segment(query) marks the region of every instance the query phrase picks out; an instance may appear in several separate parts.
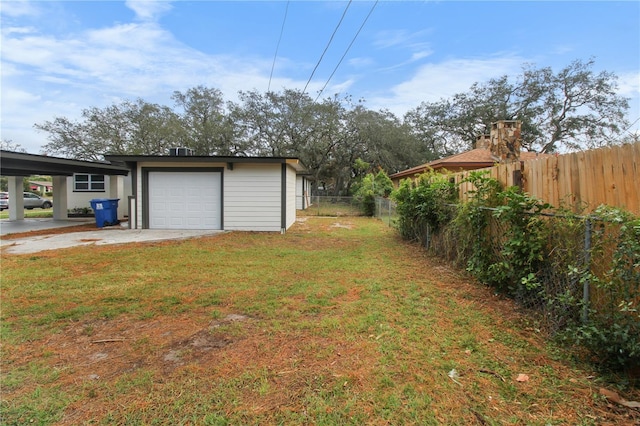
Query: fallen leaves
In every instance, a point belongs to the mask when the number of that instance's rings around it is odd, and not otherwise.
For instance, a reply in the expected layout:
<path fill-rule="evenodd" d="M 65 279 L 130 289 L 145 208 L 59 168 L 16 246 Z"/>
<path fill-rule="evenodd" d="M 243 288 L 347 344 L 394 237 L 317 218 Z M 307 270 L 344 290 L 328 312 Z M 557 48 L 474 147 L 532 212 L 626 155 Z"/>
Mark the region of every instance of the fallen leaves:
<path fill-rule="evenodd" d="M 604 396 L 607 400 L 629 408 L 633 408 L 640 409 L 640 402 L 634 401 L 629 401 L 625 399 L 615 392 L 604 388 L 600 388 L 599 393 Z"/>

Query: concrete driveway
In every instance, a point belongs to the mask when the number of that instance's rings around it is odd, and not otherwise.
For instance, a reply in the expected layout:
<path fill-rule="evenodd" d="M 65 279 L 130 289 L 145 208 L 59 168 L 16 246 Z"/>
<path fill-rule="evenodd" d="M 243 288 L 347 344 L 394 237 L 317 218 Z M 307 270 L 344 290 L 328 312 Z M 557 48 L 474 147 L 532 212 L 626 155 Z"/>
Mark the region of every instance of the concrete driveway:
<path fill-rule="evenodd" d="M 184 239 L 218 234 L 225 232 L 218 230 L 133 230 L 120 226 L 111 226 L 88 231 L 32 236 L 24 238 L 12 239 L 1 238 L 0 242 L 2 253 L 19 254 L 26 254 L 71 247 L 80 246 L 133 243 L 138 242 L 147 242 Z M 0 221 L 0 234 L 4 236 L 10 233 L 22 232 L 91 223 L 93 220 L 81 222 L 77 221 L 54 221 L 50 219 L 25 219 L 24 223 Z"/>

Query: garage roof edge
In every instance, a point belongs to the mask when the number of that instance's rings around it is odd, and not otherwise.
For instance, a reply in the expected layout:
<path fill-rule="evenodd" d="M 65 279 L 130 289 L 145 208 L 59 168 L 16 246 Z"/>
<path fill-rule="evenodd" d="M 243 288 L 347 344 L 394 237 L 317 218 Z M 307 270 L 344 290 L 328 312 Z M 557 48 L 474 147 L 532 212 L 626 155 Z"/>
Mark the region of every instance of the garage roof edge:
<path fill-rule="evenodd" d="M 105 158 L 112 163 L 126 164 L 127 163 L 148 161 L 172 163 L 194 163 L 198 162 L 223 163 L 284 164 L 291 165 L 297 172 L 302 173 L 308 171 L 299 158 L 293 157 L 245 157 L 223 156 L 177 156 L 155 155 L 105 155 Z"/>

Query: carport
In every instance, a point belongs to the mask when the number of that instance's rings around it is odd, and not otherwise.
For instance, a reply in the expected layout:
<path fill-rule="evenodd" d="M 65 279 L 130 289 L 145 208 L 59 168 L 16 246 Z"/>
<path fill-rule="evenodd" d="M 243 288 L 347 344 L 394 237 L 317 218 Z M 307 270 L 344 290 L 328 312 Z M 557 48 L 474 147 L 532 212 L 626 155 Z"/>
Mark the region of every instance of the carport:
<path fill-rule="evenodd" d="M 68 220 L 67 209 L 67 191 L 66 178 L 76 173 L 82 173 L 108 175 L 112 181 L 110 198 L 119 198 L 125 194 L 117 194 L 119 186 L 116 181 L 119 177 L 128 175 L 129 170 L 125 167 L 99 162 L 85 161 L 0 150 L 0 175 L 8 178 L 9 210 L 9 219 L 13 221 L 24 220 L 24 206 L 22 194 L 23 190 L 23 178 L 34 175 L 51 176 L 53 181 L 53 220 Z"/>

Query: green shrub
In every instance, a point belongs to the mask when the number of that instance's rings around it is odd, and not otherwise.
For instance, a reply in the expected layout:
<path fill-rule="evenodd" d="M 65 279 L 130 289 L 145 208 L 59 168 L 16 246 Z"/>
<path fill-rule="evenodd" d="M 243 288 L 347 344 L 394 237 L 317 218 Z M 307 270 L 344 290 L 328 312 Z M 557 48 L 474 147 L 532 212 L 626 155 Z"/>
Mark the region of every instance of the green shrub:
<path fill-rule="evenodd" d="M 496 288 L 526 302 L 529 306 L 533 304 L 529 299 L 539 300 L 538 294 L 541 286 L 537 275 L 543 268 L 544 260 L 549 249 L 547 245 L 549 229 L 547 220 L 540 216 L 541 212 L 550 208 L 549 204 L 543 202 L 523 192 L 518 187 L 510 187 L 498 193 L 497 198 L 502 205 L 497 207 L 493 214 L 496 219 L 505 223 L 503 239 L 500 250 L 499 262 L 492 264 L 489 268 L 489 273 L 493 275 Z"/>
<path fill-rule="evenodd" d="M 443 226 L 451 221 L 453 211 L 449 205 L 457 199 L 457 186 L 449 180 L 449 176 L 432 172 L 420 176 L 416 183 L 409 179 L 403 180 L 397 190 L 392 193 L 392 197 L 397 203 L 396 207 L 399 218 L 397 222 L 398 228 L 402 236 L 407 239 L 420 242 L 426 244 L 428 234 L 438 232 Z"/>
<path fill-rule="evenodd" d="M 376 208 L 375 198 L 378 196 L 385 197 L 389 196 L 393 189 L 393 183 L 384 171 L 380 170 L 375 176 L 373 173 L 369 173 L 363 177 L 361 181 L 357 182 L 354 186 L 353 194 L 360 206 L 366 216 L 374 216 Z"/>

